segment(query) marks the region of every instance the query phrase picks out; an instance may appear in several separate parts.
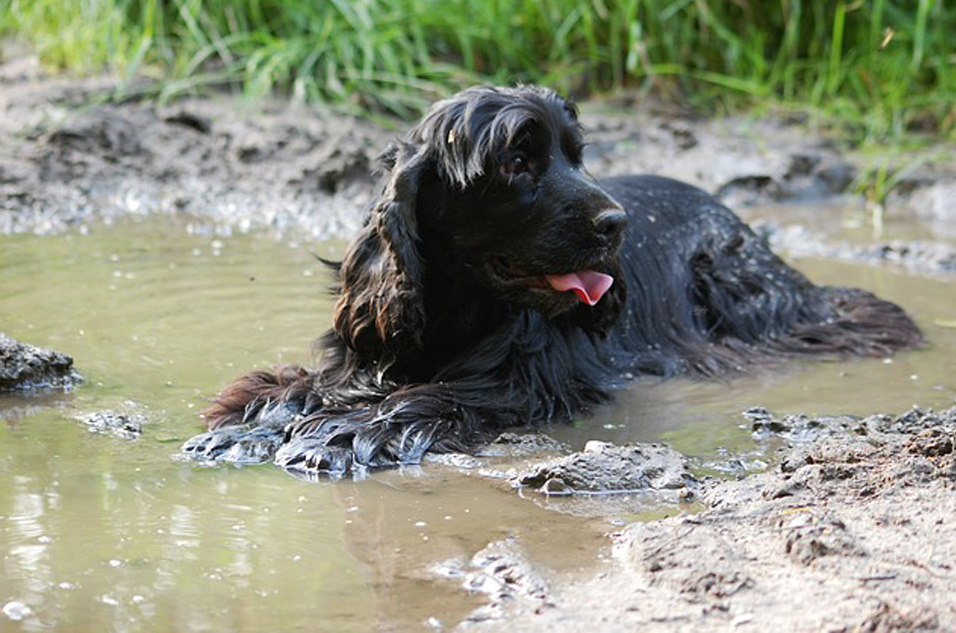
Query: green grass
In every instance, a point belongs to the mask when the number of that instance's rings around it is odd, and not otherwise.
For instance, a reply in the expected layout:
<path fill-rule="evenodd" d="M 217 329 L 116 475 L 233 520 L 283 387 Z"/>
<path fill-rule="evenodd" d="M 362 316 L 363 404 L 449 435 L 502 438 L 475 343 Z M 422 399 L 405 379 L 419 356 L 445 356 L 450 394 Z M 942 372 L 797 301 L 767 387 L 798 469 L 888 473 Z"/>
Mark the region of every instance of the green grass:
<path fill-rule="evenodd" d="M 0 0 L 0 32 L 26 40 L 48 65 L 78 72 L 112 71 L 160 78 L 164 97 L 214 84 L 240 85 L 250 96 L 286 90 L 295 98 L 411 117 L 436 97 L 472 83 L 542 82 L 577 96 L 622 87 L 643 88 L 711 110 L 769 104 L 818 110 L 839 123 L 857 144 L 902 137 L 918 125 L 938 138 L 956 136 L 956 5 L 937 0 L 365 0 Z"/>

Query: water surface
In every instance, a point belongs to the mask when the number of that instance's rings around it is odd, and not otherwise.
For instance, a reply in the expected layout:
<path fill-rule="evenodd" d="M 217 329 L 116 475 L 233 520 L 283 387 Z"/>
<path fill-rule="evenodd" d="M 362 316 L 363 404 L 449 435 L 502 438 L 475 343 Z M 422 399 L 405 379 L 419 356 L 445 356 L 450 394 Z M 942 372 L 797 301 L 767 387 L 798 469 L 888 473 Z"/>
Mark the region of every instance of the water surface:
<path fill-rule="evenodd" d="M 0 329 L 20 340 L 70 353 L 87 382 L 70 394 L 0 396 L 0 556 L 0 603 L 18 600 L 33 611 L 19 623 L 0 617 L 0 630 L 126 631 L 413 630 L 452 625 L 483 601 L 431 571 L 437 561 L 468 558 L 491 541 L 513 537 L 547 574 L 572 574 L 595 563 L 614 518 L 585 519 L 546 510 L 499 483 L 436 465 L 380 472 L 363 481 L 316 484 L 299 481 L 272 467 L 206 469 L 170 460 L 180 442 L 201 429 L 195 413 L 219 388 L 249 368 L 308 362 L 311 342 L 329 323 L 328 277 L 315 255 L 335 255 L 342 245 L 303 243 L 267 235 L 216 235 L 170 217 L 95 226 L 65 236 L 0 236 Z M 796 263 L 817 282 L 861 286 L 905 305 L 926 330 L 929 347 L 887 361 L 805 364 L 777 374 L 712 383 L 684 381 L 641 382 L 592 418 L 551 429 L 552 434 L 579 449 L 589 439 L 666 441 L 707 461 L 723 446 L 742 453 L 755 449 L 739 411 L 758 404 L 780 413 L 867 414 L 876 411 L 899 412 L 914 404 L 948 407 L 956 393 L 956 331 L 933 323 L 956 319 L 954 282 L 915 277 L 889 269 L 806 260 Z M 147 420 L 142 439 L 133 441 L 93 434 L 73 418 L 102 408 L 143 413 Z"/>

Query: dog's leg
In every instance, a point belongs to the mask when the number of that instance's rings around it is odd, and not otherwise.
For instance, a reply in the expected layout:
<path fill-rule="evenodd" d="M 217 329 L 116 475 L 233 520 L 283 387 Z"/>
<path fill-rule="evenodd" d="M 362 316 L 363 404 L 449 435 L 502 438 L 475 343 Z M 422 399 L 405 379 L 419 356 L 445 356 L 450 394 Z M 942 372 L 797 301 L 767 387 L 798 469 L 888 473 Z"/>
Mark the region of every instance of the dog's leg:
<path fill-rule="evenodd" d="M 339 476 L 368 468 L 420 463 L 425 451 L 440 451 L 467 450 L 486 438 L 491 426 L 519 424 L 518 407 L 507 407 L 508 396 L 504 394 L 465 392 L 451 385 L 435 383 L 414 386 L 394 393 L 379 403 L 355 409 L 335 411 L 323 410 L 302 419 L 287 427 L 287 441 L 276 452 L 275 463 L 295 475 L 311 478 L 321 475 Z"/>
<path fill-rule="evenodd" d="M 491 337 L 448 368 L 440 380 L 399 386 L 386 393 L 369 390 L 360 371 L 349 376 L 360 388 L 346 389 L 339 384 L 337 398 L 327 397 L 325 401 L 338 403 L 335 407 L 311 408 L 307 415 L 287 426 L 286 442 L 276 451 L 275 463 L 293 473 L 311 478 L 321 474 L 336 476 L 369 468 L 419 463 L 426 452 L 468 451 L 503 428 L 561 420 L 608 400 L 607 369 L 591 360 L 580 362 L 582 347 L 592 343 L 583 333 L 571 341 L 559 330 L 531 315 L 533 327 L 521 321 Z M 350 400 L 340 396 L 350 392 Z"/>
<path fill-rule="evenodd" d="M 216 398 L 213 404 L 201 414 L 210 431 L 191 438 L 181 447 L 180 456 L 201 461 L 223 461 L 240 464 L 260 463 L 271 460 L 276 450 L 283 440 L 286 426 L 302 413 L 313 385 L 313 376 L 301 367 L 282 367 L 276 373 L 254 372 L 242 377 L 224 389 Z"/>
<path fill-rule="evenodd" d="M 212 405 L 200 414 L 210 430 L 254 421 L 262 409 L 267 408 L 279 402 L 302 403 L 312 387 L 312 375 L 306 370 L 297 366 L 286 366 L 277 369 L 276 373 L 262 372 L 253 372 L 240 378 L 222 390 L 216 397 Z"/>

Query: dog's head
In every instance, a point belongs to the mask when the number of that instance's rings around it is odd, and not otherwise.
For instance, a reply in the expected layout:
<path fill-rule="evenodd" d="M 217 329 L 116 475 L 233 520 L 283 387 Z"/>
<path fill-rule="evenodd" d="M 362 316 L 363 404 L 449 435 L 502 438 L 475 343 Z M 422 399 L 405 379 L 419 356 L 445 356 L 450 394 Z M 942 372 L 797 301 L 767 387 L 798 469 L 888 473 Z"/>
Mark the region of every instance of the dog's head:
<path fill-rule="evenodd" d="M 348 252 L 341 268 L 341 293 L 335 316 L 336 331 L 354 348 L 380 358 L 383 347 L 391 358 L 420 346 L 425 323 L 426 266 L 429 279 L 442 279 L 445 286 L 463 288 L 476 297 L 532 308 L 553 319 L 564 319 L 590 331 L 604 332 L 619 314 L 626 291 L 617 256 L 627 218 L 620 205 L 602 190 L 582 166 L 582 134 L 575 107 L 551 91 L 535 87 L 505 88 L 475 87 L 440 102 L 398 143 L 383 154 L 384 179 L 368 222 Z"/>

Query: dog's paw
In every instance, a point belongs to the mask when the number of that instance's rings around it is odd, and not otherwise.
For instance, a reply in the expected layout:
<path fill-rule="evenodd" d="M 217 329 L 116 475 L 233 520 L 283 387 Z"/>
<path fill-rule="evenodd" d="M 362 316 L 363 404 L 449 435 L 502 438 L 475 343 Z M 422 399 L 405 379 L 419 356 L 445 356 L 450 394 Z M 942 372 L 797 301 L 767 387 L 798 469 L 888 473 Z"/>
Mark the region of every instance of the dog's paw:
<path fill-rule="evenodd" d="M 275 463 L 295 476 L 307 479 L 318 479 L 325 476 L 335 480 L 347 474 L 357 474 L 356 470 L 364 470 L 364 467 L 357 463 L 353 451 L 349 448 L 327 445 L 323 439 L 311 438 L 295 438 L 280 447 L 275 454 Z"/>
<path fill-rule="evenodd" d="M 180 447 L 179 458 L 214 463 L 224 462 L 239 465 L 259 464 L 271 461 L 277 450 L 284 440 L 284 427 L 295 418 L 296 412 L 293 406 L 280 405 L 263 408 L 253 425 L 226 426 L 203 433 L 188 440 Z"/>
<path fill-rule="evenodd" d="M 238 465 L 246 465 L 259 464 L 271 461 L 284 438 L 282 430 L 268 427 L 254 427 L 250 431 L 249 427 L 223 427 L 196 436 L 186 441 L 179 450 L 178 458 L 210 463 L 230 463 Z"/>
<path fill-rule="evenodd" d="M 239 437 L 248 431 L 248 427 L 239 427 L 231 426 L 209 431 L 195 436 L 186 441 L 181 447 L 177 456 L 181 458 L 210 462 L 218 461 L 218 458 L 235 444 Z"/>
<path fill-rule="evenodd" d="M 284 439 L 284 434 L 282 430 L 268 427 L 257 427 L 246 433 L 236 438 L 234 443 L 218 457 L 218 461 L 240 465 L 246 465 L 259 464 L 271 461 Z"/>

